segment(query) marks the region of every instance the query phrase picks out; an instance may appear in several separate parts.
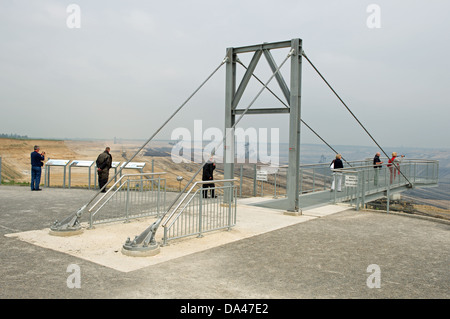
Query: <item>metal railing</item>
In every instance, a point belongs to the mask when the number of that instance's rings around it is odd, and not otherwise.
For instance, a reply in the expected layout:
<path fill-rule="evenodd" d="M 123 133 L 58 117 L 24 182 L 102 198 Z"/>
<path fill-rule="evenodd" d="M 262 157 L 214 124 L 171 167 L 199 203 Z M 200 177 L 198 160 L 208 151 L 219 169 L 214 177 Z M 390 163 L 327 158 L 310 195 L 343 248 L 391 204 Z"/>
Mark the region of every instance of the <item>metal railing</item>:
<path fill-rule="evenodd" d="M 300 195 L 329 190 L 334 179 L 333 170 L 330 169 L 330 163 L 319 163 L 317 164 L 302 164 L 300 167 L 300 180 L 299 191 Z M 404 159 L 400 165 L 403 174 L 404 171 L 408 180 L 413 184 L 423 182 L 430 183 L 438 180 L 438 161 L 415 159 Z M 253 180 L 254 188 L 253 196 L 264 196 L 271 195 L 275 198 L 286 195 L 287 168 L 282 166 L 274 173 L 268 173 L 268 181 L 257 181 Z M 387 159 L 384 162 L 382 172 L 373 170 L 372 159 L 366 159 L 364 160 L 344 162 L 344 171 L 346 176 L 350 175 L 349 171 L 355 169 L 358 171 L 367 170 L 358 174 L 364 174 L 366 180 L 373 180 L 380 177 L 380 182 L 384 182 L 384 177 L 388 172 L 390 177 L 390 171 L 386 165 Z M 395 183 L 405 180 L 405 177 L 397 171 L 397 175 L 400 175 L 401 180 L 398 179 L 396 175 L 392 174 Z M 371 190 L 374 188 L 366 184 L 366 189 Z M 237 193 L 242 197 L 241 190 Z M 263 165 L 258 168 L 264 170 Z M 239 178 L 242 180 L 242 173 Z M 343 176 L 343 181 L 345 180 L 345 176 Z M 242 181 L 240 185 L 242 189 Z M 392 167 L 393 171 L 396 168 Z M 376 177 L 375 172 L 378 172 Z"/>
<path fill-rule="evenodd" d="M 196 235 L 200 238 L 203 233 L 222 229 L 226 229 L 230 230 L 236 223 L 236 207 L 237 189 L 235 185 L 236 180 L 232 179 L 195 182 L 189 190 L 178 203 L 162 224 L 164 230 L 163 245 L 167 245 L 167 241 L 171 240 Z M 206 187 L 208 184 L 214 184 L 214 187 Z M 216 184 L 222 184 L 218 187 Z"/>
<path fill-rule="evenodd" d="M 94 224 L 133 219 L 146 216 L 157 216 L 166 209 L 166 180 L 161 177 L 166 172 L 158 173 L 124 174 L 108 190 L 105 194 L 98 199 L 88 210 L 89 214 L 89 227 L 92 228 Z"/>
<path fill-rule="evenodd" d="M 302 194 L 306 194 L 325 190 L 330 188 L 333 178 L 332 172 L 330 169 L 330 163 L 317 163 L 315 164 L 304 164 L 300 165 L 300 178 L 299 193 Z M 268 174 L 268 181 L 253 181 L 254 187 L 253 196 L 258 196 L 273 195 L 274 198 L 286 196 L 287 174 L 287 167 L 281 166 L 276 170 L 272 170 L 272 172 Z M 369 165 L 372 160 L 362 160 L 358 161 L 351 161 L 344 163 L 348 168 L 351 164 L 351 167 Z M 259 166 L 258 169 L 256 164 L 254 164 L 255 170 L 264 170 L 265 166 Z M 242 180 L 242 172 L 240 175 L 240 180 Z M 243 193 L 239 193 L 241 198 Z M 242 189 L 242 181 L 240 184 Z"/>
<path fill-rule="evenodd" d="M 350 168 L 338 169 L 333 170 L 333 180 L 337 181 L 338 177 L 342 177 L 342 187 L 340 193 L 336 186 L 332 192 L 333 202 L 339 202 L 348 201 L 358 209 L 366 203 L 366 197 L 376 194 L 385 194 L 388 198 L 392 191 L 407 186 L 407 187 L 437 185 L 438 181 L 438 177 L 439 165 L 438 161 L 413 159 L 407 159 L 398 164 L 387 165 L 377 168 L 372 165 L 355 166 Z"/>

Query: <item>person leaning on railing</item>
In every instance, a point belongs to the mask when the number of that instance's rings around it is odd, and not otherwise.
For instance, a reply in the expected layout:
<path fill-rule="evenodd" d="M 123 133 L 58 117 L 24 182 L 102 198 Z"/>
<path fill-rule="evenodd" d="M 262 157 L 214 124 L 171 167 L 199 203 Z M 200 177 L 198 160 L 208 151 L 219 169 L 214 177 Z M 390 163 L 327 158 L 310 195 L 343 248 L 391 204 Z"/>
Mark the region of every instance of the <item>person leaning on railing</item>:
<path fill-rule="evenodd" d="M 403 159 L 405 156 L 406 155 L 401 155 L 400 160 L 397 156 L 397 152 L 393 152 L 392 155 L 392 156 L 388 161 L 387 167 L 388 165 L 390 172 L 390 181 L 391 185 L 392 183 L 396 178 L 396 176 L 400 174 L 399 164 Z M 394 165 L 397 167 L 396 169 L 394 166 Z M 397 174 L 394 172 L 397 171 Z"/>

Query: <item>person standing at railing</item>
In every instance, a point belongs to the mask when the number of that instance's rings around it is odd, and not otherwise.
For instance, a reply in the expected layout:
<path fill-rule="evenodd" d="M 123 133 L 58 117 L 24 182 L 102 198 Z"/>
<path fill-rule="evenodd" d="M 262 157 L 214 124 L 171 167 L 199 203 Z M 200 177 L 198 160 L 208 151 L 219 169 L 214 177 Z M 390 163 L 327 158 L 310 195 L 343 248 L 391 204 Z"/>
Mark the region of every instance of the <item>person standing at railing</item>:
<path fill-rule="evenodd" d="M 214 171 L 216 166 L 214 162 L 212 156 L 205 164 L 203 167 L 202 180 L 203 181 L 214 181 L 213 172 Z M 203 189 L 202 194 L 203 198 L 208 198 L 208 188 L 211 188 L 210 193 L 211 191 L 211 198 L 215 198 L 215 193 L 214 189 L 215 185 L 214 183 L 206 183 L 202 185 Z"/>
<path fill-rule="evenodd" d="M 342 177 L 342 173 L 333 171 L 333 179 L 331 187 L 332 192 L 335 188 L 336 185 L 336 191 L 341 192 Z M 342 158 L 341 154 L 337 154 L 335 159 L 332 162 L 330 166 L 331 169 L 340 169 L 344 168 L 343 163 L 341 159 Z"/>
<path fill-rule="evenodd" d="M 377 186 L 378 184 L 378 178 L 379 172 L 382 166 L 381 164 L 383 163 L 380 159 L 380 152 L 377 152 L 375 156 L 374 157 L 373 161 L 374 169 L 374 185 Z"/>
<path fill-rule="evenodd" d="M 399 163 L 402 161 L 405 156 L 406 155 L 401 155 L 400 160 L 397 156 L 397 152 L 393 152 L 392 155 L 392 159 L 391 157 L 388 161 L 387 167 L 388 165 L 390 172 L 390 183 L 392 184 L 395 180 L 397 175 L 401 174 L 400 173 Z"/>
<path fill-rule="evenodd" d="M 99 188 L 101 189 L 104 187 L 108 180 L 109 176 L 109 170 L 112 166 L 112 157 L 110 153 L 110 147 L 106 147 L 104 152 L 100 154 L 97 158 L 96 162 L 98 175 Z M 102 190 L 102 192 L 106 192 L 106 188 Z"/>

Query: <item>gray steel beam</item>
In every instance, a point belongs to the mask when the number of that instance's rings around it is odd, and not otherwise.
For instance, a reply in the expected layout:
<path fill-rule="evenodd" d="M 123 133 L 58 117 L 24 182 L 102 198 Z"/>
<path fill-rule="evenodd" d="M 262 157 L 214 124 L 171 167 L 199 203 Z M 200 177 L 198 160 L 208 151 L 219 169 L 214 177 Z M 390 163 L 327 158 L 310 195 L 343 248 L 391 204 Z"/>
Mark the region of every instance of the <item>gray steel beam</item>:
<path fill-rule="evenodd" d="M 279 71 L 275 76 L 276 79 L 285 97 L 288 104 L 290 103 L 290 92 L 288 87 L 281 73 Z M 269 50 L 263 50 L 264 54 L 269 65 L 273 73 L 274 72 L 276 71 L 278 67 L 275 62 L 272 55 Z"/>
<path fill-rule="evenodd" d="M 287 210 L 291 212 L 299 212 L 299 186 L 300 164 L 300 134 L 301 112 L 301 83 L 302 43 L 300 39 L 292 39 L 291 47 L 294 51 L 291 57 L 290 103 L 289 136 L 289 161 L 287 185 L 288 206 Z"/>
<path fill-rule="evenodd" d="M 233 48 L 235 54 L 254 52 L 258 50 L 262 50 L 266 49 L 269 50 L 274 49 L 287 48 L 291 47 L 291 41 L 281 41 L 283 42 L 266 43 L 255 45 L 241 47 Z"/>
<path fill-rule="evenodd" d="M 232 109 L 234 110 L 237 106 L 250 80 L 257 65 L 262 54 L 262 50 L 257 50 L 259 51 L 256 51 L 245 73 L 237 91 L 233 98 L 232 105 Z"/>
<path fill-rule="evenodd" d="M 299 186 L 300 164 L 300 138 L 301 116 L 301 78 L 302 46 L 301 39 L 292 39 L 294 40 L 272 43 L 266 43 L 259 45 L 250 46 L 238 48 L 228 48 L 227 54 L 226 81 L 225 114 L 225 129 L 233 127 L 235 123 L 235 115 L 240 114 L 278 114 L 289 113 L 289 161 L 287 187 L 287 211 L 296 214 L 299 212 Z M 262 53 L 264 53 L 267 60 L 274 73 L 278 68 L 269 50 L 289 47 L 294 52 L 291 56 L 291 61 L 290 90 L 279 72 L 275 76 L 282 91 L 290 106 L 289 108 L 278 108 L 248 109 L 247 111 L 240 109 L 236 109 L 240 99 L 244 92 Z M 234 175 L 234 132 L 232 132 L 233 138 L 224 142 L 224 179 L 232 179 Z M 236 94 L 236 69 L 237 53 L 255 52 L 250 65 L 242 81 Z M 232 157 L 227 160 L 226 156 L 227 151 L 231 151 Z"/>
<path fill-rule="evenodd" d="M 285 114 L 290 112 L 290 109 L 288 108 L 263 108 L 259 109 L 248 109 L 246 113 L 245 112 L 246 115 L 257 114 Z M 234 111 L 233 109 L 233 114 L 237 115 L 239 114 L 243 114 L 245 110 L 246 109 L 235 109 Z"/>
<path fill-rule="evenodd" d="M 235 116 L 232 111 L 233 111 L 233 100 L 235 96 L 236 88 L 236 55 L 233 48 L 227 48 L 227 54 L 228 60 L 226 64 L 226 77 L 225 100 L 225 135 L 227 134 L 228 130 L 234 126 L 235 122 Z M 224 166 L 224 179 L 232 179 L 234 176 L 234 133 L 231 138 L 233 142 L 229 143 L 230 139 L 225 139 L 224 144 L 223 160 Z M 227 161 L 227 152 L 231 152 L 232 162 L 229 158 Z"/>

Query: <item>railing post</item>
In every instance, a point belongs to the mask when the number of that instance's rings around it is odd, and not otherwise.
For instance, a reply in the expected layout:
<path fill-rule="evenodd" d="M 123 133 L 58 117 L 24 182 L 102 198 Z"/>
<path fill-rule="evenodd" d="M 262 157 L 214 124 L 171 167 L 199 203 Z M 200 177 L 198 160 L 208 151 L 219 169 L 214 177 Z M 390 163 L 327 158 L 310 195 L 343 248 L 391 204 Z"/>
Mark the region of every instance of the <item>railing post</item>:
<path fill-rule="evenodd" d="M 202 204 L 203 194 L 203 190 L 202 190 L 198 193 L 200 194 L 199 199 L 199 235 L 196 237 L 200 238 L 203 237 L 202 234 Z"/>
<path fill-rule="evenodd" d="M 228 231 L 232 230 L 231 229 L 231 211 L 233 203 L 232 200 L 232 195 L 230 195 L 230 197 L 228 201 Z M 229 189 L 230 187 L 229 193 L 232 194 L 233 194 L 234 190 L 233 183 L 230 183 Z"/>
<path fill-rule="evenodd" d="M 365 181 L 365 171 L 363 168 L 362 175 L 362 201 L 361 206 L 363 210 L 365 206 L 365 196 L 366 192 Z"/>
<path fill-rule="evenodd" d="M 277 172 L 275 172 L 274 179 L 274 197 L 276 200 L 277 196 Z"/>
<path fill-rule="evenodd" d="M 240 169 L 240 196 L 238 197 L 242 198 L 242 194 L 243 178 L 243 164 L 241 164 Z"/>
<path fill-rule="evenodd" d="M 359 172 L 358 171 L 356 175 L 357 177 L 357 185 L 355 193 L 356 193 L 355 200 L 356 198 L 355 209 L 357 211 L 359 211 L 359 207 L 361 200 L 360 198 L 361 186 L 360 187 L 361 180 Z"/>
<path fill-rule="evenodd" d="M 300 169 L 299 185 L 299 193 L 302 194 L 303 190 L 303 169 L 300 168 L 299 171 Z"/>
<path fill-rule="evenodd" d="M 254 170 L 253 183 L 254 181 L 253 186 L 253 197 L 256 197 L 257 182 L 256 178 L 257 174 L 257 167 L 255 163 L 254 165 Z"/>
<path fill-rule="evenodd" d="M 164 229 L 163 242 L 163 246 L 166 246 L 167 244 L 167 236 L 168 238 L 167 234 L 167 230 L 168 231 L 167 227 L 163 227 Z"/>
<path fill-rule="evenodd" d="M 126 213 L 126 217 L 125 222 L 128 222 L 129 220 L 129 200 L 130 188 L 130 184 L 129 186 L 130 179 L 128 179 L 127 182 L 127 186 L 126 203 L 126 210 L 125 208 Z"/>
<path fill-rule="evenodd" d="M 387 194 L 386 210 L 387 213 L 389 213 L 390 196 L 390 179 L 389 182 L 386 182 L 387 186 L 386 194 Z"/>
<path fill-rule="evenodd" d="M 312 192 L 316 191 L 315 190 L 315 170 L 317 169 L 313 168 L 313 179 Z"/>
<path fill-rule="evenodd" d="M 160 207 L 160 180 L 161 178 L 158 174 L 158 180 L 157 197 L 157 218 L 159 218 L 161 208 Z M 153 181 L 152 179 L 151 185 L 152 193 L 153 191 Z"/>
<path fill-rule="evenodd" d="M 331 173 L 333 174 L 333 183 L 332 181 L 334 188 L 333 186 L 334 198 L 334 205 L 336 202 L 336 195 L 337 197 L 336 188 L 336 174 L 335 172 Z"/>

